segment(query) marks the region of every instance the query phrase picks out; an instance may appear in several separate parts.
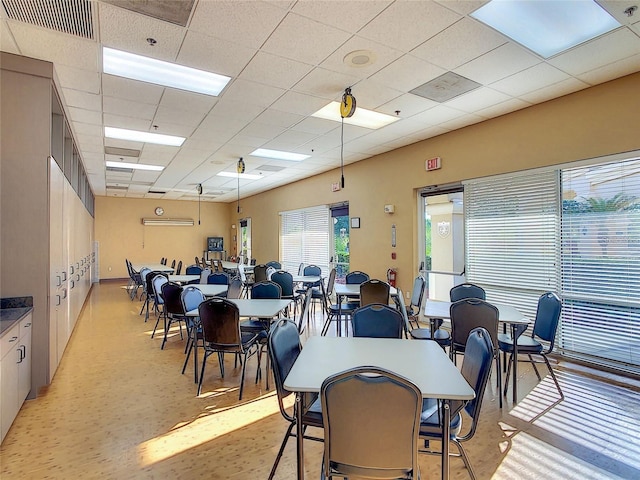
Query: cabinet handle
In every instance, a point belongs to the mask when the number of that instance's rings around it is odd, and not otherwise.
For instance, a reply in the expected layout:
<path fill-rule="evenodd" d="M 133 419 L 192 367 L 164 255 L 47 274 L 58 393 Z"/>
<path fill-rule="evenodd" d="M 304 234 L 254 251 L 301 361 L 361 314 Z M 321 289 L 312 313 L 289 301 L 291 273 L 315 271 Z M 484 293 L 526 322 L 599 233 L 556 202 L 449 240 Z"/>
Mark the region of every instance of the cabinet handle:
<path fill-rule="evenodd" d="M 24 328 L 28 328 L 31 327 L 32 323 L 30 322 L 28 323 L 23 326 Z"/>
<path fill-rule="evenodd" d="M 75 270 L 73 265 L 70 265 L 70 274 L 74 274 L 74 272 Z"/>
<path fill-rule="evenodd" d="M 62 298 L 65 299 L 67 298 L 67 290 L 65 287 L 63 290 L 64 294 Z"/>
<path fill-rule="evenodd" d="M 18 361 L 17 362 L 18 364 L 22 363 L 22 362 L 24 359 L 23 355 L 22 346 L 20 348 L 16 349 L 19 353 L 20 356 Z"/>
<path fill-rule="evenodd" d="M 70 284 L 71 284 L 70 288 L 73 289 L 75 286 L 75 281 L 73 280 L 71 280 Z"/>
<path fill-rule="evenodd" d="M 60 295 L 56 295 L 57 301 L 56 306 L 59 306 L 61 303 L 61 297 Z"/>
<path fill-rule="evenodd" d="M 18 338 L 17 336 L 13 336 L 9 341 L 9 343 L 11 343 L 17 340 Z"/>
<path fill-rule="evenodd" d="M 62 272 L 63 277 L 63 281 L 67 281 L 67 272 L 65 271 Z"/>
<path fill-rule="evenodd" d="M 57 285 L 55 286 L 61 286 L 61 282 L 62 280 L 60 275 L 56 275 L 57 281 Z"/>

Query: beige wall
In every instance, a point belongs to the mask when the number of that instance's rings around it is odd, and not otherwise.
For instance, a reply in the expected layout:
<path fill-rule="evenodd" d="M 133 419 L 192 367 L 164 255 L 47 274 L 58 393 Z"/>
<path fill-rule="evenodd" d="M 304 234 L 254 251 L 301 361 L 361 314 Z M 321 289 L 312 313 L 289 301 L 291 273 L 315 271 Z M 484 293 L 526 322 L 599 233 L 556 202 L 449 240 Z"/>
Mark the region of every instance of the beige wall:
<path fill-rule="evenodd" d="M 208 236 L 223 236 L 225 248 L 229 250 L 230 243 L 229 232 L 231 224 L 230 211 L 226 204 L 206 202 L 201 202 L 200 207 L 201 224 L 198 226 L 198 202 L 110 197 L 96 197 L 95 221 L 95 238 L 99 246 L 99 279 L 120 278 L 127 277 L 125 258 L 130 259 L 133 263 L 140 262 L 158 263 L 162 257 L 167 257 L 169 264 L 174 259 L 183 261 L 183 273 L 186 266 L 194 263 L 194 256 L 202 256 Z M 142 226 L 141 218 L 156 217 L 154 211 L 157 206 L 163 207 L 165 212 L 161 218 L 190 218 L 194 220 L 194 226 Z"/>
<path fill-rule="evenodd" d="M 346 189 L 331 193 L 330 184 L 339 180 L 340 172 L 336 170 L 242 200 L 240 216 L 252 218 L 253 256 L 259 259 L 278 258 L 278 212 L 321 204 L 330 204 L 349 201 L 351 216 L 361 217 L 361 229 L 351 231 L 351 268 L 369 272 L 373 277 L 384 278 L 388 267 L 397 267 L 399 286 L 405 290 L 410 289 L 419 261 L 417 249 L 417 189 L 426 186 L 450 183 L 473 178 L 557 164 L 639 149 L 638 116 L 640 109 L 640 72 L 554 100 L 427 140 L 347 166 L 345 170 Z M 424 161 L 435 156 L 442 157 L 442 169 L 432 172 L 425 172 Z M 393 222 L 397 228 L 397 260 L 391 260 L 390 228 Z M 396 209 L 393 215 L 383 213 L 384 204 L 394 204 Z M 227 208 L 233 221 L 237 219 L 236 207 L 234 203 Z"/>

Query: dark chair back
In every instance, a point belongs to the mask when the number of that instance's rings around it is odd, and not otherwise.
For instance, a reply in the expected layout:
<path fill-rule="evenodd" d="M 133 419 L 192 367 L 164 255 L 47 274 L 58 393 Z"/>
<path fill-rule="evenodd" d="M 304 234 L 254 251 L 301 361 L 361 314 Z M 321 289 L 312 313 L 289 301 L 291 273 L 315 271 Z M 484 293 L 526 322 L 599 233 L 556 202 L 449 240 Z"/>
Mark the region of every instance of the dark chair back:
<path fill-rule="evenodd" d="M 238 307 L 233 303 L 225 299 L 216 296 L 201 303 L 198 308 L 203 332 L 203 337 L 205 342 L 213 345 L 219 350 L 242 351 L 242 338 L 240 329 L 239 312 Z"/>
<path fill-rule="evenodd" d="M 176 262 L 176 261 L 177 260 L 173 259 L 171 264 L 171 268 L 175 270 Z"/>
<path fill-rule="evenodd" d="M 422 276 L 417 276 L 414 281 L 410 303 L 410 307 L 414 307 L 419 310 L 420 306 L 421 306 L 425 289 L 425 280 Z"/>
<path fill-rule="evenodd" d="M 478 327 L 483 327 L 489 332 L 493 345 L 498 346 L 497 339 L 499 312 L 497 308 L 489 303 L 479 299 L 473 298 L 466 298 L 451 304 L 450 309 L 452 347 L 452 351 L 464 352 L 467 340 L 471 331 Z"/>
<path fill-rule="evenodd" d="M 346 285 L 347 284 L 360 284 L 370 279 L 369 275 L 363 272 L 359 271 L 355 271 L 348 273 L 345 278 Z"/>
<path fill-rule="evenodd" d="M 230 279 L 229 275 L 225 272 L 214 272 L 209 274 L 207 278 L 207 284 L 227 285 L 230 283 Z"/>
<path fill-rule="evenodd" d="M 281 270 L 282 268 L 282 266 L 280 262 L 276 261 L 270 261 L 266 263 L 267 268 L 268 267 L 270 266 L 272 267 L 276 270 Z"/>
<path fill-rule="evenodd" d="M 170 315 L 184 316 L 185 312 L 183 306 L 181 298 L 183 287 L 177 283 L 171 282 L 166 282 L 161 287 L 162 294 L 164 301 L 164 308 L 166 313 Z"/>
<path fill-rule="evenodd" d="M 483 288 L 477 285 L 470 283 L 465 283 L 454 286 L 450 291 L 450 302 L 456 302 L 463 299 L 470 298 L 474 298 L 484 300 L 486 300 L 486 294 Z"/>
<path fill-rule="evenodd" d="M 293 297 L 294 293 L 293 288 L 294 287 L 293 280 L 293 276 L 288 272 L 283 270 L 279 270 L 271 275 L 271 281 L 280 285 L 281 289 L 281 296 L 284 298 Z"/>
<path fill-rule="evenodd" d="M 251 289 L 251 299 L 277 299 L 281 298 L 281 287 L 277 283 L 270 281 L 263 281 L 254 284 Z"/>
<path fill-rule="evenodd" d="M 281 413 L 288 421 L 293 422 L 294 420 L 293 415 L 286 411 L 283 401 L 292 393 L 284 388 L 284 382 L 301 351 L 302 347 L 297 327 L 293 321 L 284 318 L 276 321 L 270 329 L 268 340 L 268 351 L 272 363 L 278 401 Z"/>
<path fill-rule="evenodd" d="M 561 301 L 555 293 L 551 292 L 546 292 L 539 298 L 537 308 L 536 316 L 532 333 L 532 337 L 537 337 L 550 344 L 548 351 L 552 351 L 554 346 L 556 333 L 560 317 L 562 305 Z"/>
<path fill-rule="evenodd" d="M 155 294 L 154 288 L 153 285 L 153 279 L 157 276 L 159 275 L 164 277 L 168 282 L 168 278 L 166 273 L 158 271 L 151 271 L 147 273 L 145 278 L 146 282 L 146 290 L 149 296 L 154 296 Z"/>
<path fill-rule="evenodd" d="M 181 274 L 182 266 L 182 261 L 180 260 L 177 265 L 175 272 L 176 275 L 180 275 Z"/>
<path fill-rule="evenodd" d="M 241 296 L 243 288 L 243 283 L 240 277 L 234 277 L 230 282 L 228 287 L 227 292 L 226 298 L 231 299 L 239 299 Z"/>
<path fill-rule="evenodd" d="M 376 279 L 370 279 L 360 284 L 360 307 L 376 303 L 385 305 L 389 303 L 390 285 L 383 281 Z"/>
<path fill-rule="evenodd" d="M 259 282 L 266 281 L 267 279 L 267 265 L 264 264 L 260 264 L 255 266 L 253 271 L 254 273 L 254 280 L 255 282 Z"/>
<path fill-rule="evenodd" d="M 422 406 L 422 395 L 417 386 L 405 378 L 382 368 L 362 366 L 331 376 L 323 382 L 320 394 L 324 427 L 324 474 L 329 478 L 340 476 L 386 479 L 419 479 L 418 462 L 418 439 Z"/>
<path fill-rule="evenodd" d="M 202 271 L 201 267 L 197 265 L 191 265 L 186 267 L 185 274 L 188 275 L 200 275 Z"/>
<path fill-rule="evenodd" d="M 354 337 L 394 338 L 401 338 L 404 330 L 404 320 L 401 313 L 395 308 L 382 304 L 369 304 L 369 305 L 358 308 L 353 312 L 351 320 Z"/>

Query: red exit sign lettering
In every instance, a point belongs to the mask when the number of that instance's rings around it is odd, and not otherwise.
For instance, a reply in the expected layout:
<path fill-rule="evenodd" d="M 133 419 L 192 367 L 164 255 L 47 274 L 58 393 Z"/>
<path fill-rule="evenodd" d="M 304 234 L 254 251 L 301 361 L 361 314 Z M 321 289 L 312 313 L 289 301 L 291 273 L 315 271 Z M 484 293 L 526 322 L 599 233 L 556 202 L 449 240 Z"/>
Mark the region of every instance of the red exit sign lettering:
<path fill-rule="evenodd" d="M 426 170 L 429 171 L 439 169 L 441 168 L 441 158 L 439 157 L 435 157 L 425 161 Z"/>

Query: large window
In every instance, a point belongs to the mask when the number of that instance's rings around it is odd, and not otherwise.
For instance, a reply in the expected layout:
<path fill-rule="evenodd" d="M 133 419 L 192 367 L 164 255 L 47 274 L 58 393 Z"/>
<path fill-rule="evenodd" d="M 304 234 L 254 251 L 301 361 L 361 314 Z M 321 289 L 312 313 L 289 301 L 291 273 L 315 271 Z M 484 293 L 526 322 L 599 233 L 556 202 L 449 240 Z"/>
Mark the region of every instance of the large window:
<path fill-rule="evenodd" d="M 281 212 L 280 251 L 280 261 L 284 269 L 296 273 L 301 262 L 307 265 L 313 264 L 321 267 L 323 275 L 328 275 L 330 253 L 329 224 L 330 218 L 328 206 L 318 206 L 305 209 Z"/>
<path fill-rule="evenodd" d="M 467 280 L 486 287 L 488 301 L 514 305 L 530 318 L 534 318 L 537 297 L 546 290 L 557 292 L 564 300 L 557 345 L 565 355 L 640 373 L 640 156 L 612 161 L 553 170 L 535 171 L 514 175 L 475 180 L 465 183 L 466 267 Z"/>

